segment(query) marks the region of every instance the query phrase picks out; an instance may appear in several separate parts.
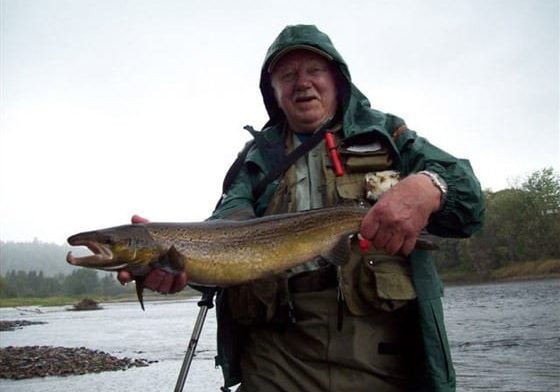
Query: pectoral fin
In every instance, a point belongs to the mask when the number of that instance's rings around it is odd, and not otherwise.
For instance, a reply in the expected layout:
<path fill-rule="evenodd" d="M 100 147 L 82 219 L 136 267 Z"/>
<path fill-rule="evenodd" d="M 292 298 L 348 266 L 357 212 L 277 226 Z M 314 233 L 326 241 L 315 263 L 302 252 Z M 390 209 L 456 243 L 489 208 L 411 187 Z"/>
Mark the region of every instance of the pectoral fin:
<path fill-rule="evenodd" d="M 161 269 L 170 273 L 177 273 L 184 270 L 184 257 L 174 246 L 170 246 L 172 247 L 162 256 L 161 256 L 157 262 L 150 264 L 152 267 Z M 135 278 L 136 292 L 138 300 L 140 303 L 142 310 L 145 310 L 143 299 L 144 284 L 145 276 L 136 276 Z"/>
<path fill-rule="evenodd" d="M 350 255 L 350 241 L 347 235 L 340 237 L 333 247 L 323 254 L 321 256 L 329 262 L 337 266 L 341 265 L 347 261 Z"/>
<path fill-rule="evenodd" d="M 145 309 L 143 301 L 144 279 L 146 278 L 142 277 L 136 277 L 135 280 L 136 292 L 138 300 L 140 303 L 142 310 L 145 311 Z"/>
<path fill-rule="evenodd" d="M 176 246 L 171 246 L 167 252 L 159 258 L 157 262 L 153 264 L 153 266 L 161 269 L 171 273 L 176 273 L 184 271 L 184 261 L 185 257 L 174 247 Z"/>

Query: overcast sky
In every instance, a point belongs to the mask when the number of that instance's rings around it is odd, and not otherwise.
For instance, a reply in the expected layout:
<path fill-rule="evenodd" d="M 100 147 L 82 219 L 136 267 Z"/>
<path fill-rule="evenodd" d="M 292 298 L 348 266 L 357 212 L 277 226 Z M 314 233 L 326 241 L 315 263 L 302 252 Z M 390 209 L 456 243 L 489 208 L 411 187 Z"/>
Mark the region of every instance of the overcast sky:
<path fill-rule="evenodd" d="M 249 123 L 259 129 L 267 119 L 258 87 L 259 72 L 267 48 L 285 25 L 298 23 L 315 24 L 328 34 L 349 65 L 354 82 L 369 98 L 375 108 L 402 116 L 410 127 L 453 155 L 470 159 L 483 187 L 498 191 L 531 172 L 551 165 L 560 172 L 559 111 L 559 0 L 413 0 L 315 1 L 107 0 L 1 0 L 0 211 L 0 239 L 15 241 L 40 240 L 61 243 L 74 232 L 126 223 L 135 212 L 157 221 L 199 221 L 209 216 L 220 194 L 223 175 L 249 136 L 241 127 Z"/>

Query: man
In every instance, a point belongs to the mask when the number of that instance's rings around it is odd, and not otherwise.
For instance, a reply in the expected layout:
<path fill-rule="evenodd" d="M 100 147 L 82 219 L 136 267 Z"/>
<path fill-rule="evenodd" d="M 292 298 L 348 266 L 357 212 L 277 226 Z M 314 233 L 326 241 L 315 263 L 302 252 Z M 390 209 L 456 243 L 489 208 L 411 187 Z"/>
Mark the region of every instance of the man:
<path fill-rule="evenodd" d="M 216 361 L 222 368 L 227 388 L 241 382 L 240 391 L 454 391 L 455 377 L 444 327 L 441 303 L 442 288 L 428 251 L 415 249 L 417 239 L 422 229 L 444 237 L 467 237 L 480 228 L 484 209 L 480 187 L 467 161 L 455 158 L 435 147 L 412 131 L 398 117 L 371 109 L 368 100 L 352 83 L 348 67 L 327 36 L 312 25 L 287 26 L 269 48 L 261 72 L 260 89 L 270 118 L 261 132 L 252 132 L 256 142 L 248 145 L 228 174 L 223 197 L 210 219 L 239 219 L 341 205 L 356 204 L 370 208 L 362 223 L 360 236 L 369 241 L 369 246 L 355 237 L 351 240 L 352 251 L 348 261 L 338 271 L 319 258 L 277 277 L 222 290 L 218 297 L 218 354 Z M 374 203 L 367 199 L 363 184 L 366 174 L 396 169 L 403 178 Z M 154 270 L 146 280 L 146 286 L 161 292 L 174 292 L 185 287 L 187 276 L 174 277 Z M 290 153 L 298 149 L 310 150 L 290 163 Z M 325 132 L 328 143 L 313 135 Z M 118 277 L 125 282 L 129 277 L 125 270 Z"/>

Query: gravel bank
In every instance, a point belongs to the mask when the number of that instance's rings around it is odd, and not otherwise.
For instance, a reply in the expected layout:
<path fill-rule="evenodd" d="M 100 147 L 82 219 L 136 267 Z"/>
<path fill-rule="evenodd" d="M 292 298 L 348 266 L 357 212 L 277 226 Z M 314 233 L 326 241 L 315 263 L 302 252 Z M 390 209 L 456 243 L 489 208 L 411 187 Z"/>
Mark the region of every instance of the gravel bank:
<path fill-rule="evenodd" d="M 23 328 L 23 327 L 31 325 L 46 324 L 45 322 L 36 321 L 18 320 L 0 320 L 0 331 L 14 331 L 14 330 Z"/>
<path fill-rule="evenodd" d="M 45 346 L 28 346 L 18 347 L 8 346 L 0 349 L 0 379 L 23 379 L 35 377 L 56 376 L 63 376 L 119 370 L 125 370 L 132 367 L 143 367 L 155 362 L 142 359 L 118 358 L 104 352 L 83 347 L 76 348 Z M 21 320 L 0 320 L 0 331 L 13 331 L 30 325 L 43 324 L 46 322 Z"/>
<path fill-rule="evenodd" d="M 142 359 L 118 358 L 101 351 L 88 349 L 84 347 L 74 348 L 43 346 L 34 346 L 14 347 L 10 346 L 0 349 L 0 378 L 13 379 L 22 379 L 35 377 L 56 376 L 64 376 L 118 370 L 125 370 L 131 367 L 142 367 L 158 361 L 149 361 Z"/>

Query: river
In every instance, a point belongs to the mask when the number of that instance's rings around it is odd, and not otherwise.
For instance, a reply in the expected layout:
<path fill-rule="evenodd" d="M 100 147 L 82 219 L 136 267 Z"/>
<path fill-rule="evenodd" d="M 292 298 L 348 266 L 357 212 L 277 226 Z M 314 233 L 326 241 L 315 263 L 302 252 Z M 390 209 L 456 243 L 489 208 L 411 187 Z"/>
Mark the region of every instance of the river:
<path fill-rule="evenodd" d="M 444 301 L 446 323 L 458 380 L 458 391 L 514 391 L 541 392 L 560 391 L 560 280 L 551 280 L 447 287 Z M 198 311 L 196 301 L 179 301 L 148 302 L 144 313 L 136 303 L 119 303 L 103 304 L 103 310 L 84 312 L 69 312 L 63 307 L 0 308 L 0 319 L 39 321 L 47 323 L 0 333 L 0 347 L 42 345 L 73 347 L 85 347 L 104 351 L 119 357 L 141 358 L 158 361 L 147 367 L 77 376 L 36 378 L 24 380 L 0 380 L 1 392 L 114 391 L 134 390 L 159 391 L 173 390 Z M 214 367 L 216 321 L 212 310 L 208 316 L 186 384 L 185 391 L 218 391 L 221 384 L 221 371 Z"/>

